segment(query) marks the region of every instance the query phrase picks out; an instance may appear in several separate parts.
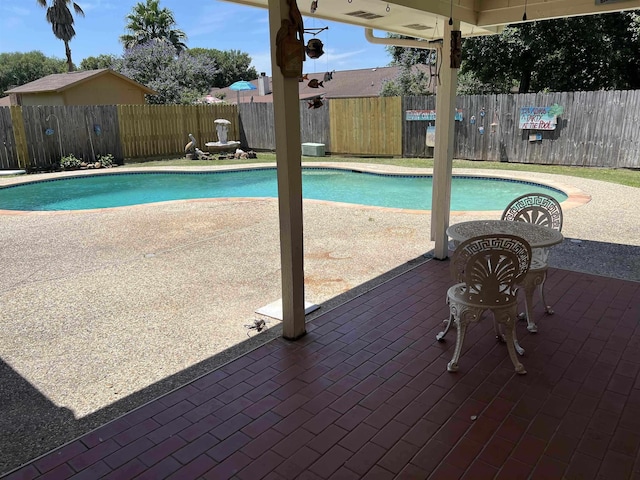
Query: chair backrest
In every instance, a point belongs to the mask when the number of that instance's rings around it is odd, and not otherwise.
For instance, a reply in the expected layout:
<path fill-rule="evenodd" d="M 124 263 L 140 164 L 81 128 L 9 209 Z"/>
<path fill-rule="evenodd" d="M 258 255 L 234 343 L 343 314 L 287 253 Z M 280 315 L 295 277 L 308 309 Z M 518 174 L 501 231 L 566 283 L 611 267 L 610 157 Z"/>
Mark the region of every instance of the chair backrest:
<path fill-rule="evenodd" d="M 469 302 L 485 304 L 488 308 L 501 305 L 515 300 L 517 289 L 516 285 L 520 283 L 528 271 L 531 260 L 531 248 L 527 241 L 520 237 L 512 235 L 492 234 L 474 237 L 462 242 L 456 247 L 451 260 L 451 269 L 452 277 L 458 282 L 464 283 L 466 287 L 462 294 Z"/>
<path fill-rule="evenodd" d="M 558 201 L 549 195 L 541 193 L 530 193 L 521 196 L 513 200 L 505 209 L 502 215 L 502 220 L 527 222 L 548 227 L 560 231 L 562 230 L 563 216 L 562 209 Z"/>

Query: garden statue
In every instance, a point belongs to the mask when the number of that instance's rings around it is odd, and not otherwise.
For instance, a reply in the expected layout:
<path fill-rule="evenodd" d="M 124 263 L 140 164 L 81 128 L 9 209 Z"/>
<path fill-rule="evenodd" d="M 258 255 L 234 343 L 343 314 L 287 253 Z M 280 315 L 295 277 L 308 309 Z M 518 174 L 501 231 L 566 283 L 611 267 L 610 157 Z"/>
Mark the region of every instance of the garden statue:
<path fill-rule="evenodd" d="M 228 132 L 231 121 L 224 119 L 216 119 L 214 122 L 218 139 L 218 142 L 207 142 L 205 146 L 218 152 L 227 151 L 233 151 L 240 146 L 240 141 L 228 140 Z"/>

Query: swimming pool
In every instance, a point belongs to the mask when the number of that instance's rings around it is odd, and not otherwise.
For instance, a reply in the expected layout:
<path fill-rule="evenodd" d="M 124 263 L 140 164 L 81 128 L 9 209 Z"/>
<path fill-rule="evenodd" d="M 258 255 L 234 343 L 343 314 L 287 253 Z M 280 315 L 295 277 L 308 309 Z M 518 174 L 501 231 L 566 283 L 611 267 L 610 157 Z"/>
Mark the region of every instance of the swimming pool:
<path fill-rule="evenodd" d="M 276 168 L 262 168 L 257 169 L 208 172 L 133 172 L 75 176 L 27 183 L 0 188 L 0 209 L 34 211 L 79 210 L 115 207 L 185 199 L 240 197 L 277 197 Z M 432 176 L 381 174 L 331 168 L 303 168 L 303 198 L 365 205 L 420 210 L 431 210 Z M 498 178 L 454 176 L 452 184 L 451 210 L 458 211 L 489 210 L 503 210 L 513 198 L 528 192 L 548 193 L 561 202 L 568 197 L 562 191 L 537 183 Z"/>

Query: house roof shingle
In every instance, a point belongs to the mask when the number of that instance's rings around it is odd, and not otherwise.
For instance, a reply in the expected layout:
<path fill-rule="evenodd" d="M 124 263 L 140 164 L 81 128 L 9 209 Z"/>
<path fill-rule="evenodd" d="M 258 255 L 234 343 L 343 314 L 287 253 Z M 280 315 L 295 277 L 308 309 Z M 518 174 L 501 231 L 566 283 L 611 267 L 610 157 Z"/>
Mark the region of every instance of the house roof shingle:
<path fill-rule="evenodd" d="M 332 79 L 328 83 L 324 81 L 325 72 L 307 74 L 308 78 L 300 83 L 299 90 L 301 100 L 313 98 L 322 95 L 326 98 L 342 98 L 379 96 L 385 81 L 396 79 L 401 70 L 400 66 L 391 66 L 366 69 L 337 71 L 333 71 Z M 258 90 L 239 92 L 240 103 L 247 103 L 252 101 L 258 103 L 273 102 L 272 92 L 266 95 L 258 95 Z M 225 100 L 229 103 L 237 103 L 237 92 L 227 88 L 213 88 L 209 94 L 216 97 L 223 95 Z M 316 88 L 309 87 L 308 82 L 313 79 L 324 82 L 322 87 Z M 430 76 L 429 66 L 419 64 L 419 68 Z M 431 90 L 435 92 L 435 78 L 432 78 Z M 257 87 L 259 80 L 251 80 L 250 83 Z M 269 83 L 271 88 L 271 77 Z"/>
<path fill-rule="evenodd" d="M 135 85 L 143 90 L 148 94 L 156 94 L 156 92 L 133 80 L 110 69 L 96 69 L 98 70 L 77 71 L 65 73 L 53 74 L 49 75 L 23 85 L 8 90 L 4 93 L 15 93 L 20 94 L 29 93 L 60 92 L 88 80 L 102 75 L 109 74 L 114 75 Z"/>

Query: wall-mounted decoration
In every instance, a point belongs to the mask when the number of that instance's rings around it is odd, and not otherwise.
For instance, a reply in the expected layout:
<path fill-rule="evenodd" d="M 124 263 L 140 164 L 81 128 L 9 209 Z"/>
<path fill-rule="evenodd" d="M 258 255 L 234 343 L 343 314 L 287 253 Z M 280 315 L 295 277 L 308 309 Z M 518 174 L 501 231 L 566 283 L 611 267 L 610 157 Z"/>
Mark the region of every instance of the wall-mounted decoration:
<path fill-rule="evenodd" d="M 542 134 L 541 132 L 537 132 L 529 135 L 529 142 L 533 142 L 542 141 Z"/>
<path fill-rule="evenodd" d="M 288 0 L 289 8 L 289 19 L 283 19 L 276 36 L 276 62 L 280 69 L 283 76 L 287 78 L 295 78 L 302 76 L 302 66 L 305 59 L 304 30 L 304 26 L 302 16 L 297 6 L 296 0 Z"/>
<path fill-rule="evenodd" d="M 436 129 L 435 125 L 428 125 L 426 131 L 426 143 L 425 143 L 427 147 L 435 147 L 435 133 Z"/>
<path fill-rule="evenodd" d="M 478 127 L 478 130 L 481 135 L 483 135 L 485 131 L 484 126 L 483 127 L 482 125 Z"/>
<path fill-rule="evenodd" d="M 407 110 L 405 116 L 405 120 L 410 121 L 435 121 L 436 117 L 436 110 Z M 455 116 L 455 121 L 463 121 L 463 115 L 461 109 L 456 109 Z"/>
<path fill-rule="evenodd" d="M 50 136 L 54 134 L 54 130 L 51 128 L 47 128 L 45 131 L 45 135 Z"/>
<path fill-rule="evenodd" d="M 96 136 L 100 136 L 102 132 L 101 130 L 101 126 L 97 124 L 94 124 L 93 129 Z"/>
<path fill-rule="evenodd" d="M 519 129 L 546 130 L 555 130 L 558 116 L 562 115 L 564 108 L 557 104 L 555 104 L 549 107 L 524 107 L 520 109 Z"/>
<path fill-rule="evenodd" d="M 476 119 L 475 115 L 474 115 L 470 117 L 470 124 L 473 125 L 476 123 Z"/>

